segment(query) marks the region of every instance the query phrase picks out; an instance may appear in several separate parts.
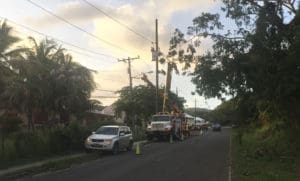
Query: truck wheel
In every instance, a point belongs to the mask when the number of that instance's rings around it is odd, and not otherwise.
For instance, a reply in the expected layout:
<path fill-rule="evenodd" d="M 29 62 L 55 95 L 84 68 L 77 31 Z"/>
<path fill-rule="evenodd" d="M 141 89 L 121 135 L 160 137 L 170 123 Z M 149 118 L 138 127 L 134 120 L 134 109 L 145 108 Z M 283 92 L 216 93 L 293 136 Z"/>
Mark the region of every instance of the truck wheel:
<path fill-rule="evenodd" d="M 115 143 L 112 150 L 113 155 L 117 155 L 119 152 L 119 144 L 117 143 Z"/>
<path fill-rule="evenodd" d="M 133 146 L 133 141 L 131 140 L 127 148 L 127 151 L 131 151 Z"/>
<path fill-rule="evenodd" d="M 153 136 L 151 135 L 147 135 L 147 139 L 148 141 L 152 141 L 153 140 Z"/>
<path fill-rule="evenodd" d="M 92 150 L 87 148 L 85 148 L 85 152 L 87 153 L 91 153 Z"/>

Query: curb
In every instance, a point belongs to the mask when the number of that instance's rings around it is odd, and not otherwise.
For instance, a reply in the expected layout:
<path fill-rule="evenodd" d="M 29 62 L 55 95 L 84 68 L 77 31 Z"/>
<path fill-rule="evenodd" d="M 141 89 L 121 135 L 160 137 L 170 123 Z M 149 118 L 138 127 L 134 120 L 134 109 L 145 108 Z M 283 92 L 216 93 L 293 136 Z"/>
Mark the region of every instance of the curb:
<path fill-rule="evenodd" d="M 230 134 L 229 149 L 229 162 L 228 173 L 229 171 L 228 176 L 228 181 L 231 181 L 232 179 L 232 162 L 231 153 L 232 139 L 232 135 Z"/>
<path fill-rule="evenodd" d="M 66 159 L 70 159 L 77 158 L 87 155 L 84 153 L 78 153 L 80 154 L 76 154 L 68 156 L 64 156 L 51 159 L 49 159 L 42 161 L 32 163 L 24 165 L 11 167 L 11 168 L 0 170 L 0 176 L 2 176 L 13 173 L 21 171 L 28 169 L 29 169 L 42 166 L 48 163 L 59 161 Z"/>
<path fill-rule="evenodd" d="M 67 156 L 63 156 L 51 159 L 49 159 L 41 161 L 28 164 L 17 166 L 16 166 L 9 168 L 1 170 L 0 171 L 0 177 L 3 176 L 10 174 L 17 173 L 15 172 L 23 171 L 25 170 L 34 168 L 43 166 L 44 165 L 53 162 L 60 161 L 66 159 L 70 159 L 82 157 L 88 155 L 85 153 L 78 153 L 80 154 L 76 154 Z M 145 140 L 141 140 L 143 141 L 134 142 L 133 147 L 135 147 L 138 143 L 142 145 L 146 144 L 149 141 Z"/>
<path fill-rule="evenodd" d="M 147 140 L 143 140 L 141 141 L 134 142 L 133 147 L 134 147 L 138 144 L 144 145 L 145 144 L 149 142 Z"/>

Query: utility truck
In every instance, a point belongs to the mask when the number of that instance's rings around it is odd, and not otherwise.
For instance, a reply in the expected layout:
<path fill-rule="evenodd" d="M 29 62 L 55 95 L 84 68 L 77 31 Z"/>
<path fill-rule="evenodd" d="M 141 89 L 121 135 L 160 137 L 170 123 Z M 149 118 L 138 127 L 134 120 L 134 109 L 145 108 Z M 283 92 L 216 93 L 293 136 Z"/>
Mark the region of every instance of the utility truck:
<path fill-rule="evenodd" d="M 189 134 L 188 124 L 185 118 L 185 114 L 179 113 L 160 113 L 153 115 L 151 120 L 147 127 L 146 131 L 147 137 L 148 140 L 152 140 L 153 138 L 162 139 L 169 139 L 171 135 L 174 139 L 181 139 L 183 135 L 184 136 L 188 136 Z"/>

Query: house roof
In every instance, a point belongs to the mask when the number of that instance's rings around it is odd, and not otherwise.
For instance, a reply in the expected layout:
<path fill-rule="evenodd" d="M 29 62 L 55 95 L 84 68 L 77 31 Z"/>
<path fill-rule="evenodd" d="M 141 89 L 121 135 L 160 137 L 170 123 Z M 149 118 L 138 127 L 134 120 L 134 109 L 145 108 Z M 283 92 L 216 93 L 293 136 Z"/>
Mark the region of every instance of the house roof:
<path fill-rule="evenodd" d="M 113 105 L 111 105 L 106 107 L 100 112 L 105 115 L 115 116 L 115 106 Z"/>
<path fill-rule="evenodd" d="M 196 117 L 196 121 L 204 121 L 204 119 L 199 117 Z"/>

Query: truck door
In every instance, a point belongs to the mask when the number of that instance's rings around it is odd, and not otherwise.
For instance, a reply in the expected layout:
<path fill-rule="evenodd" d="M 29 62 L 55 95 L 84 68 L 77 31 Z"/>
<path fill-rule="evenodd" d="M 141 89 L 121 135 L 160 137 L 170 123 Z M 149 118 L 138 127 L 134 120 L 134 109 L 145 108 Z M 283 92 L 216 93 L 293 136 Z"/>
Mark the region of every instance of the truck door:
<path fill-rule="evenodd" d="M 124 127 L 120 127 L 119 134 L 119 144 L 120 148 L 124 148 L 126 144 L 126 137 L 125 128 Z"/>
<path fill-rule="evenodd" d="M 129 128 L 130 127 L 125 127 L 125 142 L 126 148 L 129 144 L 131 136 L 131 132 Z"/>

